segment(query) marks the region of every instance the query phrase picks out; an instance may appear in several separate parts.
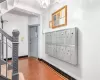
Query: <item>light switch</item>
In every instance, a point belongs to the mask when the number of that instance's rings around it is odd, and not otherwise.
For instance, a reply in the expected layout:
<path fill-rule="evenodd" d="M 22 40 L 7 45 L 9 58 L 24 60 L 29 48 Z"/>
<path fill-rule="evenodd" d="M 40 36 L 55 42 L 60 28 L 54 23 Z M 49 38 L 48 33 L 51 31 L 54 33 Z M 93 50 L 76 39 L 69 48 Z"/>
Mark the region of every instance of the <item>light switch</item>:
<path fill-rule="evenodd" d="M 23 42 L 24 41 L 24 37 L 21 37 L 21 41 Z"/>

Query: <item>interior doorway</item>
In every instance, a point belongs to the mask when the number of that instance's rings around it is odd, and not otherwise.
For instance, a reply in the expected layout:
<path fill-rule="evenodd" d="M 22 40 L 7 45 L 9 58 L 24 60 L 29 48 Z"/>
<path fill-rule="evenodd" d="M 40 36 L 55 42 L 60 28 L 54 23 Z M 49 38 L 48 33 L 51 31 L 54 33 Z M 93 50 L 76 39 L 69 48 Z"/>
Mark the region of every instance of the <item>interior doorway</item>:
<path fill-rule="evenodd" d="M 38 26 L 40 25 L 29 25 L 28 30 L 28 43 L 29 41 L 28 46 L 29 46 L 28 49 L 29 47 L 28 51 L 28 55 L 29 57 L 33 57 L 38 58 Z"/>

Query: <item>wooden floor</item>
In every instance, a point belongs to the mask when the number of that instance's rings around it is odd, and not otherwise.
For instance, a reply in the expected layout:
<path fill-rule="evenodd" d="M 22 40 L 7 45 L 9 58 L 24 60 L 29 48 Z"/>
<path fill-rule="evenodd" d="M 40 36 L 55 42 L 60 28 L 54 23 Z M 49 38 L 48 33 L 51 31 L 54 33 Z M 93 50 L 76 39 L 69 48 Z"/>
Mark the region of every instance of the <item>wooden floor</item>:
<path fill-rule="evenodd" d="M 25 59 L 20 59 L 19 62 L 19 72 L 22 72 L 24 74 L 25 80 L 69 80 L 67 79 L 63 79 L 65 78 L 61 76 L 52 69 L 48 67 L 45 63 L 42 62 L 37 60 L 38 59 L 30 58 L 23 58 Z"/>

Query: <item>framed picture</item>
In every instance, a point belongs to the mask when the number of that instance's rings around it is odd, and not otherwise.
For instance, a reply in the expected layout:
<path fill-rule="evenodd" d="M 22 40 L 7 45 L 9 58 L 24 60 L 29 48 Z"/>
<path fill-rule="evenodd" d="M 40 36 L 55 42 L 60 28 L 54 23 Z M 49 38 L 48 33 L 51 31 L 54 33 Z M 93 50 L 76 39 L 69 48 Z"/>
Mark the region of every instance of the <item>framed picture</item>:
<path fill-rule="evenodd" d="M 52 28 L 56 28 L 64 26 L 68 25 L 67 24 L 67 5 L 62 8 L 58 10 L 52 14 Z"/>
<path fill-rule="evenodd" d="M 52 21 L 49 21 L 49 27 L 52 28 Z"/>

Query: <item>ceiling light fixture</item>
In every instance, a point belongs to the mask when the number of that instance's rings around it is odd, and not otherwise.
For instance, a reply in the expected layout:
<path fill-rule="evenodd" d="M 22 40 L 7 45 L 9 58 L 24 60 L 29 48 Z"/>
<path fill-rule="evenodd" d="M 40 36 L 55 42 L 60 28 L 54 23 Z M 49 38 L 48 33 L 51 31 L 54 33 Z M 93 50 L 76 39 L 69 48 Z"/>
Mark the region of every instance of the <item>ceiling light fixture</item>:
<path fill-rule="evenodd" d="M 55 0 L 54 3 L 55 4 L 59 4 L 67 0 Z"/>
<path fill-rule="evenodd" d="M 37 0 L 37 1 L 40 5 L 42 8 L 46 8 L 49 7 L 50 3 L 50 0 Z"/>

